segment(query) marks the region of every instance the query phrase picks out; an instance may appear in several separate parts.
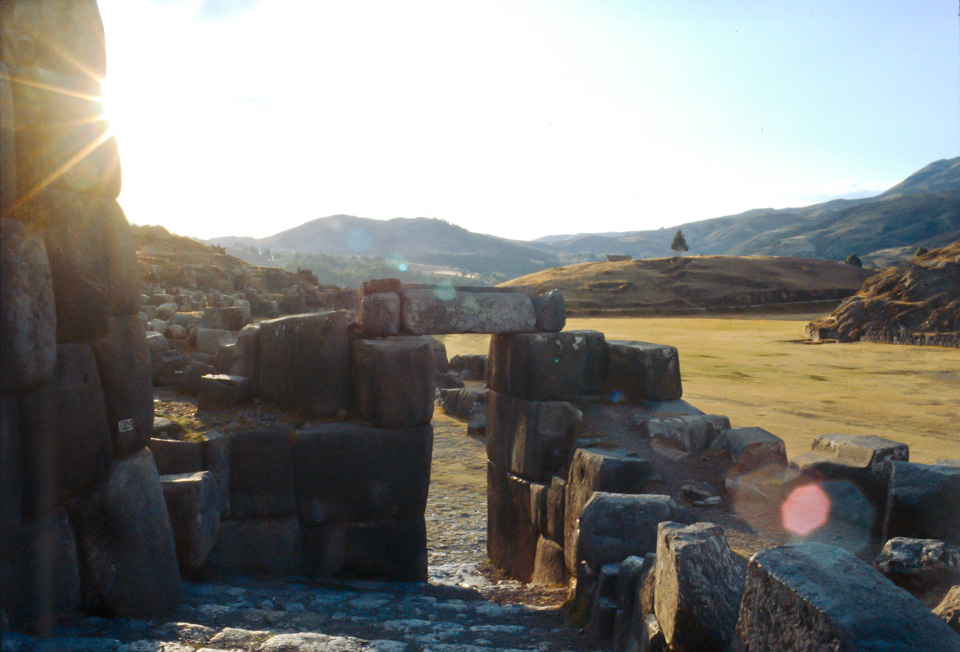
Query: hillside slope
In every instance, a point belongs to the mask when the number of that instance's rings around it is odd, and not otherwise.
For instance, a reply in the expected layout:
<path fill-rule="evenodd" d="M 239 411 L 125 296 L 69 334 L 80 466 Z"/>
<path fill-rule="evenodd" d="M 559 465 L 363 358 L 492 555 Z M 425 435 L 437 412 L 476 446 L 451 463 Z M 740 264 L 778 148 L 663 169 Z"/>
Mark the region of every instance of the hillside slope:
<path fill-rule="evenodd" d="M 651 313 L 675 313 L 725 310 L 744 307 L 842 299 L 857 291 L 872 272 L 853 266 L 825 261 L 797 258 L 705 256 L 579 264 L 547 270 L 507 282 L 503 286 L 530 285 L 543 292 L 557 287 L 564 294 L 568 311 L 574 314 L 595 311 Z"/>

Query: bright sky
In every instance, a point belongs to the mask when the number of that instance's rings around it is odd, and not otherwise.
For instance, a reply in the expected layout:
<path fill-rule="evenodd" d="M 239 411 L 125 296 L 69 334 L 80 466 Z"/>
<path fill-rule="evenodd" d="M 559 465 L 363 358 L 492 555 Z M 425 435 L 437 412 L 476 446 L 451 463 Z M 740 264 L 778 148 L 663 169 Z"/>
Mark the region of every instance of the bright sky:
<path fill-rule="evenodd" d="M 804 205 L 841 195 L 875 194 L 934 160 L 960 155 L 960 41 L 957 0 L 608 0 L 99 0 L 107 36 L 109 105 L 120 144 L 123 169 L 122 205 L 134 224 L 163 224 L 174 233 L 201 237 L 228 235 L 266 236 L 318 217 L 340 213 L 383 219 L 426 216 L 446 219 L 472 230 L 520 239 L 560 233 L 640 230 L 735 213 L 752 208 Z"/>

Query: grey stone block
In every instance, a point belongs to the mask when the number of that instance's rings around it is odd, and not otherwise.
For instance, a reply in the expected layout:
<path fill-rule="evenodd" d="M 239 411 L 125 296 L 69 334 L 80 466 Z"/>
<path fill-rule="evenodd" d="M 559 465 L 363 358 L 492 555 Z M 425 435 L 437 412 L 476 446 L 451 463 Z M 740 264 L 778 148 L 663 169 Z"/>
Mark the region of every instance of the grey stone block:
<path fill-rule="evenodd" d="M 812 451 L 819 453 L 827 457 L 831 457 L 857 467 L 867 468 L 876 473 L 881 472 L 892 461 L 909 461 L 909 447 L 905 444 L 884 438 L 870 435 L 864 436 L 836 434 L 818 435 L 811 446 Z"/>
<path fill-rule="evenodd" d="M 231 518 L 268 516 L 277 516 L 295 513 L 297 509 L 292 434 L 286 431 L 276 430 L 272 431 L 249 431 L 237 433 L 231 436 L 230 486 Z"/>
<path fill-rule="evenodd" d="M 331 523 L 319 526 L 305 527 L 303 531 L 303 553 L 305 570 L 309 575 L 325 577 L 358 578 L 400 581 L 427 581 L 426 527 L 423 515 L 408 518 L 360 523 Z"/>
<path fill-rule="evenodd" d="M 194 359 L 187 363 L 182 371 L 176 378 L 175 386 L 178 393 L 188 395 L 195 396 L 199 395 L 200 380 L 203 376 L 215 374 L 217 370 L 211 365 L 205 364 Z"/>
<path fill-rule="evenodd" d="M 196 348 L 198 352 L 216 355 L 221 345 L 236 342 L 237 332 L 223 329 L 217 329 L 199 328 L 197 331 L 197 337 Z"/>
<path fill-rule="evenodd" d="M 51 271 L 42 237 L 16 220 L 2 218 L 0 222 L 0 355 L 3 361 L 1 375 L 3 393 L 33 390 L 52 377 L 56 363 L 56 315 Z"/>
<path fill-rule="evenodd" d="M 391 337 L 380 340 L 355 340 L 352 347 L 352 372 L 356 409 L 361 417 L 379 427 L 388 428 L 404 428 L 428 423 L 433 416 L 435 387 L 435 376 L 433 350 L 429 337 Z"/>
<path fill-rule="evenodd" d="M 928 538 L 937 539 L 960 545 L 960 467 L 941 465 L 926 465 L 901 461 L 892 461 L 883 532 L 883 540 L 898 537 Z"/>
<path fill-rule="evenodd" d="M 960 546 L 933 539 L 920 539 L 901 537 L 895 537 L 888 540 L 874 562 L 874 567 L 885 576 L 898 585 L 914 592 L 921 590 L 953 585 L 960 582 Z"/>
<path fill-rule="evenodd" d="M 617 394 L 625 400 L 634 401 L 640 400 L 661 401 L 677 400 L 681 398 L 682 392 L 678 353 L 676 347 L 643 342 L 621 341 L 608 341 L 606 348 L 606 364 L 604 385 L 605 393 L 611 395 Z"/>
<path fill-rule="evenodd" d="M 541 535 L 538 537 L 533 570 L 530 583 L 545 585 L 565 585 L 567 580 L 563 549 L 559 543 Z"/>
<path fill-rule="evenodd" d="M 403 429 L 380 429 L 345 423 L 331 423 L 295 433 L 294 462 L 296 470 L 297 505 L 301 520 L 306 524 L 317 525 L 333 522 L 365 522 L 422 516 L 426 506 L 429 484 L 433 436 L 432 425 Z"/>
<path fill-rule="evenodd" d="M 0 560 L 5 559 L 15 546 L 20 532 L 22 520 L 22 498 L 21 447 L 18 409 L 15 397 L 0 397 Z"/>
<path fill-rule="evenodd" d="M 565 299 L 559 290 L 555 289 L 532 298 L 536 316 L 536 330 L 544 332 L 561 332 L 566 324 L 565 309 Z"/>
<path fill-rule="evenodd" d="M 175 384 L 179 373 L 183 370 L 185 363 L 181 353 L 175 349 L 168 348 L 151 357 L 152 377 L 154 385 L 161 386 L 169 386 Z"/>
<path fill-rule="evenodd" d="M 160 475 L 176 475 L 204 471 L 202 446 L 201 442 L 175 440 L 155 438 L 149 438 L 147 445 L 153 455 L 154 461 Z"/>
<path fill-rule="evenodd" d="M 160 481 L 170 520 L 180 568 L 186 570 L 198 570 L 214 546 L 219 532 L 220 517 L 219 508 L 219 491 L 213 473 L 206 472 L 160 476 Z"/>
<path fill-rule="evenodd" d="M 213 474 L 218 490 L 220 519 L 228 518 L 230 514 L 230 470 L 231 450 L 230 437 L 218 431 L 207 431 L 201 445 L 203 456 L 203 468 Z"/>
<path fill-rule="evenodd" d="M 358 320 L 360 331 L 365 337 L 382 337 L 396 335 L 400 333 L 401 301 L 399 295 L 394 293 L 378 293 L 363 296 L 360 305 Z"/>
<path fill-rule="evenodd" d="M 221 328 L 228 331 L 235 332 L 239 331 L 249 323 L 251 319 L 251 312 L 248 306 L 231 306 L 218 309 Z"/>
<path fill-rule="evenodd" d="M 261 572 L 279 576 L 293 575 L 302 572 L 301 554 L 301 525 L 296 515 L 225 519 L 220 522 L 220 534 L 203 567 L 244 572 Z"/>
<path fill-rule="evenodd" d="M 248 398 L 250 389 L 250 381 L 247 377 L 222 374 L 203 375 L 199 381 L 198 411 L 229 409 L 239 405 Z"/>
<path fill-rule="evenodd" d="M 558 475 L 553 475 L 546 491 L 545 502 L 546 519 L 543 534 L 552 540 L 562 542 L 564 538 L 564 522 L 566 487 L 567 483 L 565 479 Z"/>
<path fill-rule="evenodd" d="M 487 553 L 492 562 L 504 569 L 514 578 L 524 582 L 532 581 L 539 535 L 531 521 L 531 483 L 488 461 L 487 471 Z"/>
<path fill-rule="evenodd" d="M 143 450 L 118 462 L 107 480 L 79 497 L 68 506 L 71 521 L 76 529 L 84 605 L 93 612 L 113 616 L 136 617 L 154 617 L 173 608 L 181 599 L 181 586 L 173 536 L 158 474 L 149 449 Z"/>
<path fill-rule="evenodd" d="M 109 314 L 117 316 L 137 315 L 139 310 L 141 282 L 133 238 L 127 219 L 121 207 L 113 198 L 99 200 L 99 205 L 103 215 L 104 243 L 105 248 L 102 255 L 106 257 L 108 265 L 107 278 L 109 293 Z"/>
<path fill-rule="evenodd" d="M 536 316 L 532 302 L 526 295 L 517 293 L 465 291 L 448 286 L 440 286 L 430 289 L 403 289 L 402 294 L 401 328 L 404 333 L 416 335 L 455 333 L 516 333 L 533 331 L 536 326 Z"/>
<path fill-rule="evenodd" d="M 640 431 L 643 436 L 657 439 L 679 450 L 692 453 L 701 451 L 709 448 L 713 441 L 722 431 L 730 429 L 730 422 L 728 417 L 720 415 L 688 415 L 684 416 L 662 417 L 649 419 L 640 423 Z"/>
<path fill-rule="evenodd" d="M 491 338 L 488 382 L 491 389 L 499 393 L 531 401 L 552 401 L 573 399 L 582 394 L 599 394 L 602 376 L 604 335 L 595 331 L 567 331 L 559 333 L 545 333 L 498 335 Z"/>
<path fill-rule="evenodd" d="M 738 473 L 748 473 L 766 466 L 785 467 L 787 463 L 785 444 L 782 439 L 761 428 L 752 427 L 723 430 L 713 441 L 710 446 L 711 449 L 725 451 L 729 454 L 734 466 Z"/>

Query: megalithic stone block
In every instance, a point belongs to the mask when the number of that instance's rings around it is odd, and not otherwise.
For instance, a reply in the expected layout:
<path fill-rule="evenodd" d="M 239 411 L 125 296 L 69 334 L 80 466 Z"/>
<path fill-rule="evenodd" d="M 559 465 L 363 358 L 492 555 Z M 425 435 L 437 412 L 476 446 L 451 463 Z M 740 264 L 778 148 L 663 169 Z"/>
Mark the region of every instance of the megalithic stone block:
<path fill-rule="evenodd" d="M 403 289 L 402 294 L 401 330 L 405 333 L 415 335 L 454 333 L 494 333 L 498 334 L 530 332 L 536 329 L 536 316 L 531 299 L 522 293 L 467 291 L 449 286 L 438 286 L 434 288 Z"/>
<path fill-rule="evenodd" d="M 488 398 L 486 446 L 488 459 L 515 474 L 533 480 L 542 481 L 548 478 L 566 461 L 573 438 L 572 427 L 582 419 L 582 413 L 573 404 L 566 402 L 533 402 L 489 391 Z"/>
<path fill-rule="evenodd" d="M 487 551 L 490 558 L 496 565 L 504 569 L 514 578 L 524 582 L 532 581 L 536 558 L 539 535 L 531 520 L 531 483 L 488 461 L 487 470 Z"/>
<path fill-rule="evenodd" d="M 172 528 L 180 569 L 193 570 L 200 568 L 216 542 L 220 524 L 219 503 L 219 493 L 216 481 L 212 473 L 206 471 L 197 473 L 160 476 L 160 481 Z"/>
<path fill-rule="evenodd" d="M 303 532 L 303 552 L 305 569 L 308 574 L 321 577 L 362 578 L 399 581 L 427 581 L 426 527 L 424 517 L 420 515 L 408 518 L 357 523 L 331 523 L 320 526 L 304 527 Z"/>
<path fill-rule="evenodd" d="M 19 395 L 19 405 L 23 462 L 23 506 L 25 518 L 32 519 L 51 512 L 82 490 L 106 477 L 113 457 L 112 441 L 102 389 L 92 348 L 87 343 L 58 346 L 57 366 L 53 377 L 43 388 Z"/>
<path fill-rule="evenodd" d="M 676 347 L 643 342 L 607 341 L 606 351 L 605 393 L 612 395 L 617 394 L 625 400 L 671 401 L 681 399 L 682 391 L 678 353 Z"/>
<path fill-rule="evenodd" d="M 15 125 L 13 105 L 13 96 L 10 81 L 10 70 L 4 63 L 0 61 L 0 215 L 5 215 L 8 209 L 18 196 L 17 187 L 15 134 Z"/>
<path fill-rule="evenodd" d="M 299 519 L 295 515 L 242 518 L 232 518 L 220 521 L 220 534 L 203 567 L 234 571 L 261 572 L 283 576 L 301 572 L 301 527 Z"/>
<path fill-rule="evenodd" d="M 95 342 L 93 347 L 104 395 L 109 425 L 111 430 L 114 455 L 120 459 L 136 452 L 146 444 L 152 434 L 154 415 L 152 372 L 146 339 L 138 315 L 109 317 L 110 328 L 107 336 Z"/>
<path fill-rule="evenodd" d="M 230 437 L 231 449 L 230 469 L 231 517 L 236 518 L 285 515 L 297 512 L 292 434 L 284 430 L 238 432 Z"/>
<path fill-rule="evenodd" d="M 103 27 L 96 0 L 79 0 L 61 7 L 23 0 L 4 2 L 0 12 L 0 21 L 5 26 L 0 38 L 4 61 L 9 65 L 19 67 L 39 66 L 68 75 L 92 77 L 102 79 L 106 74 L 106 58 Z"/>
<path fill-rule="evenodd" d="M 382 337 L 396 335 L 400 333 L 401 305 L 400 295 L 393 293 L 378 293 L 363 296 L 360 302 L 360 309 L 358 315 L 358 322 L 361 333 L 366 337 Z"/>
<path fill-rule="evenodd" d="M 5 559 L 15 547 L 22 523 L 21 448 L 19 422 L 16 397 L 0 397 L 0 560 Z"/>
<path fill-rule="evenodd" d="M 566 573 L 563 550 L 561 544 L 550 539 L 540 536 L 537 543 L 536 553 L 531 582 L 535 584 L 550 585 L 564 585 L 566 581 Z"/>
<path fill-rule="evenodd" d="M 144 448 L 140 452 L 118 462 L 107 480 L 76 499 L 67 507 L 77 535 L 84 605 L 92 611 L 113 616 L 138 617 L 155 617 L 173 608 L 181 599 L 181 585 L 174 540 L 158 474 L 149 449 Z"/>
<path fill-rule="evenodd" d="M 748 427 L 723 430 L 713 441 L 709 447 L 713 450 L 727 451 L 738 473 L 747 473 L 766 466 L 785 467 L 787 463 L 785 444 L 782 439 L 761 428 L 755 427 Z"/>
<path fill-rule="evenodd" d="M 428 336 L 415 337 L 391 337 L 378 340 L 355 340 L 352 347 L 352 371 L 356 409 L 361 417 L 379 427 L 388 428 L 404 428 L 428 423 L 433 416 L 435 389 L 436 385 L 432 344 Z"/>
<path fill-rule="evenodd" d="M 103 254 L 108 260 L 109 314 L 114 315 L 137 315 L 139 311 L 140 291 L 140 276 L 132 233 L 126 217 L 121 207 L 115 200 L 103 199 L 97 201 L 104 215 L 104 242 L 105 248 Z"/>
<path fill-rule="evenodd" d="M 927 465 L 902 461 L 892 461 L 883 533 L 883 540 L 896 537 L 933 538 L 960 545 L 960 466 L 936 465 Z"/>
<path fill-rule="evenodd" d="M 736 632 L 744 652 L 776 649 L 803 650 L 823 649 L 954 651 L 958 645 L 958 636 L 925 605 L 844 549 L 820 543 L 801 543 L 771 548 L 759 552 L 750 559 Z"/>
<path fill-rule="evenodd" d="M 34 389 L 53 377 L 56 362 L 56 313 L 51 272 L 42 236 L 16 220 L 0 218 L 0 323 L 0 354 L 2 358 L 2 392 L 7 393 Z"/>
<path fill-rule="evenodd" d="M 199 382 L 198 411 L 227 409 L 241 404 L 249 395 L 250 380 L 246 377 L 221 374 L 212 374 L 201 377 Z"/>
<path fill-rule="evenodd" d="M 651 438 L 655 438 L 673 447 L 686 452 L 699 452 L 709 447 L 717 436 L 723 431 L 730 429 L 730 421 L 728 417 L 721 415 L 683 415 L 677 416 L 652 418 L 640 423 L 639 427 L 641 434 Z"/>
<path fill-rule="evenodd" d="M 488 381 L 490 388 L 499 393 L 531 401 L 547 401 L 570 400 L 579 395 L 600 394 L 604 359 L 604 335 L 595 331 L 566 331 L 558 333 L 535 333 L 492 336 L 490 343 Z"/>
<path fill-rule="evenodd" d="M 347 406 L 350 395 L 350 345 L 347 314 L 342 312 L 327 312 L 316 314 L 292 316 L 261 322 L 259 378 L 261 392 L 264 397 L 281 404 L 303 407 L 320 414 L 333 414 Z"/>

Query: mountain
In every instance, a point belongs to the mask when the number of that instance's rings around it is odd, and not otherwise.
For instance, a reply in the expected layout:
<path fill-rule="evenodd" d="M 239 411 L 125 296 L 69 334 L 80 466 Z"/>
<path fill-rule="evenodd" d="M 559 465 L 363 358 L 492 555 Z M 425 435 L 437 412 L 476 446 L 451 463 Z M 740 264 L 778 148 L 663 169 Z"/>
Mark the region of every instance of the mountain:
<path fill-rule="evenodd" d="M 875 198 L 840 199 L 800 208 L 772 209 L 754 209 L 740 214 L 687 223 L 663 229 L 612 234 L 581 234 L 565 237 L 549 236 L 535 242 L 556 252 L 575 253 L 619 253 L 641 258 L 669 255 L 669 245 L 677 228 L 683 231 L 692 254 L 711 255 L 769 255 L 811 257 L 838 260 L 854 252 L 869 263 L 872 253 L 900 248 L 911 253 L 920 243 L 929 248 L 948 244 L 960 237 L 960 157 L 932 163 Z"/>

